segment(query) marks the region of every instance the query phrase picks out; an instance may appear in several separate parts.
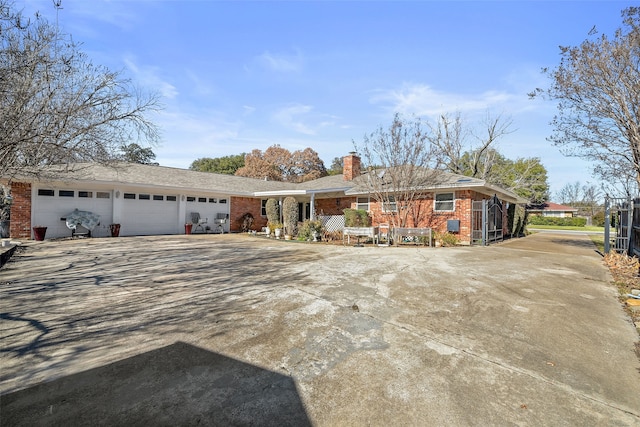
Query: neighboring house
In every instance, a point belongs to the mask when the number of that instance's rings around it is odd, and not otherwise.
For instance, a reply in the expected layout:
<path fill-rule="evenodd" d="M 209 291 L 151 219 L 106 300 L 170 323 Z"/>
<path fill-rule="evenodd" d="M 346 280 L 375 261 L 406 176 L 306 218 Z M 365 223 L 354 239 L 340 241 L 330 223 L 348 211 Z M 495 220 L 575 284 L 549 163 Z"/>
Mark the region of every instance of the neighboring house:
<path fill-rule="evenodd" d="M 56 179 L 40 180 L 14 178 L 11 184 L 12 200 L 10 231 L 12 238 L 32 238 L 32 226 L 40 225 L 48 227 L 46 237 L 53 238 L 72 235 L 61 218 L 75 209 L 87 211 L 100 215 L 100 224 L 92 234 L 97 237 L 109 235 L 109 223 L 121 223 L 120 236 L 141 235 L 182 234 L 192 212 L 197 212 L 212 225 L 216 217 L 229 218 L 223 226 L 226 232 L 237 232 L 241 230 L 241 218 L 249 212 L 254 218 L 253 229 L 258 231 L 267 224 L 265 208 L 267 198 L 275 198 L 281 201 L 289 195 L 299 202 L 299 220 L 314 219 L 319 215 L 342 215 L 345 208 L 358 208 L 369 210 L 374 225 L 389 222 L 384 211 L 368 192 L 365 184 L 366 174 L 360 174 L 360 158 L 353 153 L 344 157 L 343 175 L 329 176 L 298 184 L 194 171 L 167 167 L 136 164 L 120 164 L 113 166 L 93 164 L 80 164 Z M 434 188 L 425 188 L 421 203 L 426 214 L 416 227 L 430 227 L 437 231 L 446 231 L 447 220 L 458 220 L 460 225 L 458 235 L 460 242 L 468 245 L 472 240 L 473 223 L 472 202 L 495 198 L 505 204 L 522 202 L 514 193 L 489 184 L 482 180 L 446 173 Z M 507 210 L 503 209 L 502 218 L 506 225 Z"/>
<path fill-rule="evenodd" d="M 577 216 L 578 209 L 571 207 L 551 202 L 544 202 L 544 203 L 533 205 L 528 205 L 526 209 L 529 215 L 535 215 L 547 217 L 557 217 L 561 218 Z"/>

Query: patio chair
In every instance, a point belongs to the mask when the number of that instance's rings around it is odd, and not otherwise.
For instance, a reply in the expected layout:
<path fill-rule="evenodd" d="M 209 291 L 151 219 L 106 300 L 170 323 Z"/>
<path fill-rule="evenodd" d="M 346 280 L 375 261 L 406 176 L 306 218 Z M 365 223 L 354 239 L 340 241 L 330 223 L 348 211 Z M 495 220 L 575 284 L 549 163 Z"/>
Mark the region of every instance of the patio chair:
<path fill-rule="evenodd" d="M 206 233 L 205 227 L 202 226 L 208 224 L 208 218 L 202 218 L 198 212 L 191 212 L 191 221 L 193 225 L 193 229 L 192 232 L 194 232 L 199 228 L 201 229 L 203 233 Z"/>
<path fill-rule="evenodd" d="M 224 234 L 224 224 L 226 223 L 228 218 L 228 214 L 224 213 L 218 213 L 217 212 L 215 221 L 216 227 L 216 232 L 221 233 L 219 234 Z"/>

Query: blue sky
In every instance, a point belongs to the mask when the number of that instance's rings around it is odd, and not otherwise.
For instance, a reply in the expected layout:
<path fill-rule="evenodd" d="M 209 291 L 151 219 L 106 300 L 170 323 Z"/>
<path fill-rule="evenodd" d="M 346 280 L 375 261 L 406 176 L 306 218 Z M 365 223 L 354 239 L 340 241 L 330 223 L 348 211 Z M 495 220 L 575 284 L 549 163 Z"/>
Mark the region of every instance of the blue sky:
<path fill-rule="evenodd" d="M 512 118 L 514 132 L 500 140 L 496 148 L 509 158 L 539 157 L 548 170 L 552 193 L 571 182 L 594 183 L 588 162 L 564 156 L 545 138 L 551 134 L 550 121 L 556 110 L 554 102 L 528 99 L 527 93 L 550 82 L 539 70 L 559 64 L 559 45 L 578 45 L 593 26 L 609 35 L 621 25 L 620 12 L 630 3 L 614 1 L 374 1 L 292 1 L 268 2 L 185 0 L 63 0 L 58 19 L 61 30 L 72 35 L 95 62 L 123 72 L 143 88 L 160 92 L 165 109 L 152 119 L 162 128 L 162 145 L 153 148 L 161 165 L 187 168 L 197 158 L 233 155 L 278 144 L 292 151 L 312 147 L 327 165 L 353 149 L 353 141 L 361 142 L 364 135 L 390 123 L 395 112 L 431 119 L 442 113 L 461 113 L 469 125 L 479 125 L 488 113 Z M 16 0 L 28 15 L 37 10 L 54 23 L 57 17 L 51 0 Z"/>

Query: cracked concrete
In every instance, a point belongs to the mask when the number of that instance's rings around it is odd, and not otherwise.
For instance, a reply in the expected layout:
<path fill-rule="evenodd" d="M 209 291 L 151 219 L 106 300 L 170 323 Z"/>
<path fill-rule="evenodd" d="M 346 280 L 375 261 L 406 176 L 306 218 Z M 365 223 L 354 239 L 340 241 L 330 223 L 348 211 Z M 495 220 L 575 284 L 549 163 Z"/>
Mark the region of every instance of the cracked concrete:
<path fill-rule="evenodd" d="M 606 268 L 586 235 L 538 234 L 488 247 L 433 248 L 413 247 L 357 247 L 277 241 L 243 235 L 159 236 L 31 242 L 0 271 L 0 406 L 3 425 L 101 424 L 320 425 L 640 425 L 640 363 L 633 350 L 638 334 L 620 306 Z"/>

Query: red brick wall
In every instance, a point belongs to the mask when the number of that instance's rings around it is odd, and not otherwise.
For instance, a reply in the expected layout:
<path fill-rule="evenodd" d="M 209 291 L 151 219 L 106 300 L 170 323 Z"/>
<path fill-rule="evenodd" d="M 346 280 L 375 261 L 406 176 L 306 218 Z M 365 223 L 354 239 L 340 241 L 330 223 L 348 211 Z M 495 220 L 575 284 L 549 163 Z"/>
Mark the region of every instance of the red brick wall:
<path fill-rule="evenodd" d="M 31 238 L 31 206 L 32 202 L 31 197 L 31 183 L 23 183 L 15 182 L 11 184 L 11 193 L 13 200 L 11 207 L 10 226 L 10 238 Z"/>
<path fill-rule="evenodd" d="M 470 190 L 455 191 L 455 210 L 451 212 L 433 212 L 434 201 L 433 194 L 426 195 L 425 198 L 418 201 L 415 206 L 415 215 L 409 215 L 407 219 L 407 226 L 410 227 L 430 228 L 435 232 L 443 233 L 447 231 L 447 220 L 452 219 L 460 220 L 460 232 L 456 234 L 462 244 L 471 244 L 472 222 L 472 200 L 482 200 L 482 195 Z M 370 204 L 370 214 L 372 218 L 372 223 L 374 226 L 382 223 L 392 223 L 389 213 L 382 212 L 381 204 L 372 200 Z M 350 207 L 355 208 L 355 199 Z M 419 218 L 416 224 L 414 218 Z"/>
<path fill-rule="evenodd" d="M 351 208 L 353 202 L 355 204 L 355 198 L 351 197 L 345 197 L 341 198 L 335 198 L 315 199 L 315 203 L 316 215 L 342 215 L 345 208 Z"/>
<path fill-rule="evenodd" d="M 250 213 L 253 215 L 254 221 L 251 228 L 252 230 L 259 231 L 267 225 L 267 218 L 261 216 L 261 199 L 245 197 L 231 197 L 230 222 L 230 230 L 234 232 L 240 232 L 242 224 L 241 218 L 246 213 Z"/>

